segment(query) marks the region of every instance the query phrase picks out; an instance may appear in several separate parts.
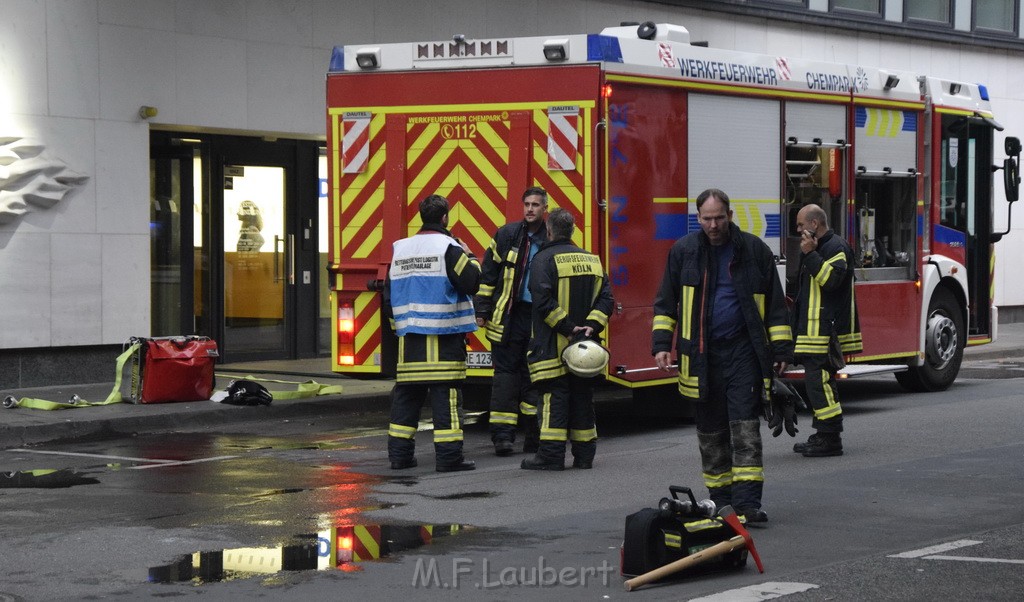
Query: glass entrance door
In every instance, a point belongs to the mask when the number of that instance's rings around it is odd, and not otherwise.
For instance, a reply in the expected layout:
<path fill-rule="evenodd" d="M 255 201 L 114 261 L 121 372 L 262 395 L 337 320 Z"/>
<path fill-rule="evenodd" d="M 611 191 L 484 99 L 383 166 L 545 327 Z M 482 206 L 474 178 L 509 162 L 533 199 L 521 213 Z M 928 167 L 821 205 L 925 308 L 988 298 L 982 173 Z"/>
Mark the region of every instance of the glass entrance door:
<path fill-rule="evenodd" d="M 240 353 L 285 352 L 287 348 L 288 326 L 286 319 L 287 291 L 295 282 L 295 237 L 286 230 L 285 168 L 272 166 L 225 164 L 223 168 L 223 215 L 224 344 Z"/>

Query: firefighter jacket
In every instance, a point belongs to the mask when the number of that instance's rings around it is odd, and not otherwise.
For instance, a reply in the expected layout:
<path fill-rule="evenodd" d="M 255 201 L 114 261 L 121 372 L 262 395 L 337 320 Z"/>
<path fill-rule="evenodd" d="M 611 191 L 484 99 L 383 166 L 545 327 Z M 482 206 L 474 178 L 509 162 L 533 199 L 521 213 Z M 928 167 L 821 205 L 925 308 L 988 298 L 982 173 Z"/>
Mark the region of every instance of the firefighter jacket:
<path fill-rule="evenodd" d="M 590 326 L 594 332 L 591 338 L 598 339 L 597 335 L 606 328 L 614 303 L 608 279 L 598 257 L 574 245 L 567 238 L 546 242 L 535 256 L 532 264 L 529 284 L 533 302 L 533 335 L 527 357 L 532 382 L 553 379 L 568 374 L 560 355 L 570 342 L 575 326 Z"/>
<path fill-rule="evenodd" d="M 854 293 L 854 267 L 852 250 L 846 241 L 830 230 L 818 240 L 817 249 L 801 256 L 798 293 L 794 313 L 796 341 L 795 351 L 797 355 L 827 355 L 830 335 L 835 334 L 838 338 L 842 351 L 845 355 L 860 353 L 863 349 Z"/>
<path fill-rule="evenodd" d="M 711 243 L 703 231 L 697 231 L 678 239 L 670 250 L 662 282 L 654 303 L 652 354 L 671 351 L 674 337 L 679 357 L 678 389 L 684 397 L 699 401 L 708 401 L 708 349 L 711 320 L 710 310 L 715 296 L 717 271 L 711 260 Z M 747 334 L 760 363 L 765 395 L 769 393 L 773 375 L 773 362 L 793 360 L 793 339 L 784 294 L 772 252 L 758 237 L 742 231 L 734 224 L 730 224 L 730 234 L 734 249 L 733 259 L 729 267 Z"/>
<path fill-rule="evenodd" d="M 529 284 L 523 281 L 529 259 L 530 243 L 527 224 L 524 220 L 516 223 L 511 223 L 499 228 L 485 253 L 483 261 L 480 288 L 476 298 L 476 308 L 477 316 L 485 320 L 486 338 L 497 343 L 506 343 L 509 337 L 507 329 L 514 304 L 519 301 L 520 291 Z M 534 235 L 535 240 L 546 241 L 546 225 L 542 221 L 540 228 Z"/>
<path fill-rule="evenodd" d="M 462 380 L 466 376 L 466 333 L 476 330 L 471 297 L 479 290 L 480 266 L 473 255 L 467 254 L 440 224 L 425 224 L 415 236 L 395 242 L 392 262 L 383 290 L 383 308 L 393 330 L 399 334 L 397 377 L 399 383 L 412 382 Z"/>

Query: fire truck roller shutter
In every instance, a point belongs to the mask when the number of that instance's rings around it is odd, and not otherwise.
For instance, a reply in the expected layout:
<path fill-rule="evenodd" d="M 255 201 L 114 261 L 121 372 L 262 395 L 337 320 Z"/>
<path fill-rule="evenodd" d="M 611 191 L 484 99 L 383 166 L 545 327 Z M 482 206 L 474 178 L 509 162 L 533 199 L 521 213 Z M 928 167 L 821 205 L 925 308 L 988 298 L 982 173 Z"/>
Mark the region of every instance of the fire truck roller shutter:
<path fill-rule="evenodd" d="M 839 140 L 847 142 L 846 123 L 846 106 L 842 105 L 787 101 L 785 108 L 785 139 L 789 141 L 794 139 L 799 143 L 813 143 L 817 138 L 824 145 L 836 145 Z"/>
<path fill-rule="evenodd" d="M 720 188 L 730 196 L 734 222 L 743 230 L 760 236 L 776 255 L 780 255 L 780 239 L 781 233 L 780 204 L 781 176 L 779 167 L 781 159 L 780 102 L 775 100 L 754 99 L 691 93 L 689 98 L 688 195 L 692 199 L 707 188 Z M 687 232 L 699 229 L 696 204 L 690 202 Z"/>
<path fill-rule="evenodd" d="M 905 174 L 911 169 L 917 169 L 917 141 L 918 113 L 910 110 L 898 110 L 861 106 L 856 106 L 855 111 L 855 128 L 856 166 L 858 170 L 863 167 L 866 174 L 878 175 L 888 169 Z"/>

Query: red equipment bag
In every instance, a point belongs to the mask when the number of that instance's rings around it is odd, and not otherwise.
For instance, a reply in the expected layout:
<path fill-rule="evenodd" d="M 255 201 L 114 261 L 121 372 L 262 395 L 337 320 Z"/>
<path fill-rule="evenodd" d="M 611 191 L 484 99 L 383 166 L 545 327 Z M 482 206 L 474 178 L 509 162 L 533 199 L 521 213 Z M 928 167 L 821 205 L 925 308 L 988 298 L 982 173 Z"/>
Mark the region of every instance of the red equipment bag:
<path fill-rule="evenodd" d="M 154 403 L 200 401 L 210 399 L 215 385 L 214 365 L 219 354 L 216 342 L 207 337 L 197 336 L 178 336 L 161 338 L 133 338 L 132 342 L 141 345 L 133 361 L 130 398 L 133 403 Z"/>

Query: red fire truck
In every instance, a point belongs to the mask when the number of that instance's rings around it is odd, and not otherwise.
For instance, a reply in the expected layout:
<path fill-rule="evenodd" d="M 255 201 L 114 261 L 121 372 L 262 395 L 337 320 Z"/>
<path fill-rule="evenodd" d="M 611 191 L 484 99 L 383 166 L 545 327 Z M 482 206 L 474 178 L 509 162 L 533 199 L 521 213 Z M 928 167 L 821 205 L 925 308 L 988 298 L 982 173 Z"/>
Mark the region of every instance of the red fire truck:
<path fill-rule="evenodd" d="M 607 28 L 599 34 L 469 40 L 460 35 L 446 41 L 337 47 L 327 79 L 327 106 L 332 304 L 335 319 L 334 370 L 360 376 L 392 373 L 397 343 L 381 315 L 381 292 L 394 241 L 418 231 L 417 202 L 430 193 L 442 194 L 452 202 L 450 229 L 481 256 L 499 225 L 522 218 L 520 195 L 530 185 L 548 189 L 551 206 L 573 211 L 579 227 L 574 241 L 603 258 L 617 303 L 605 338 L 611 354 L 607 380 L 634 389 L 675 382 L 656 369 L 650 350 L 652 304 L 672 242 L 698 226 L 693 198 L 707 187 L 723 188 L 731 197 L 734 219 L 743 230 L 758 234 L 777 254 L 780 276 L 792 296 L 799 262 L 799 239 L 794 227 L 798 208 L 813 201 L 827 210 L 832 228 L 848 239 L 856 253 L 856 289 L 865 352 L 850 359 L 847 374 L 894 369 L 901 384 L 915 390 L 943 390 L 955 380 L 965 346 L 991 342 L 997 334 L 997 309 L 993 304 L 994 245 L 1004 233 L 994 232 L 993 160 L 996 123 L 985 86 L 905 71 L 712 49 L 691 41 L 685 27 L 648 23 Z M 1017 200 L 1020 143 L 1006 137 L 1007 158 L 1002 164 L 1007 200 Z M 470 376 L 488 376 L 490 361 L 487 339 L 477 332 L 469 338 Z"/>

